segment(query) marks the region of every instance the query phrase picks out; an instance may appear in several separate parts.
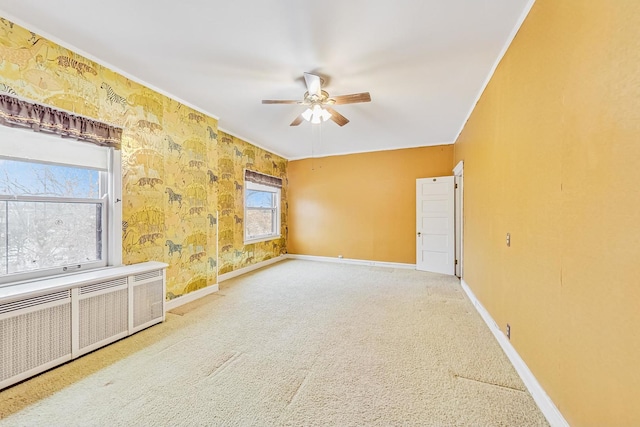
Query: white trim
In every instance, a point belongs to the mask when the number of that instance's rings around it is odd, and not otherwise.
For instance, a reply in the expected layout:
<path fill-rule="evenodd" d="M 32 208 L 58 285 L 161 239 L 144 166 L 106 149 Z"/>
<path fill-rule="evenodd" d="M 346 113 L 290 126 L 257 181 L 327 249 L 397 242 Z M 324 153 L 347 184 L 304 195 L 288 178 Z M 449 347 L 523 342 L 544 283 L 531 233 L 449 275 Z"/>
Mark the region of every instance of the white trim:
<path fill-rule="evenodd" d="M 162 306 L 162 311 L 163 315 L 162 316 L 162 321 L 163 323 L 166 319 L 166 313 L 167 311 L 166 307 L 167 303 L 166 298 L 166 282 L 167 284 L 166 277 L 166 268 L 162 270 L 163 291 Z"/>
<path fill-rule="evenodd" d="M 281 255 L 276 257 L 275 257 L 246 267 L 223 274 L 218 276 L 218 283 L 250 272 L 263 267 L 282 261 L 288 257 Z"/>
<path fill-rule="evenodd" d="M 216 284 L 210 285 L 206 287 L 189 293 L 168 301 L 165 301 L 165 313 L 176 308 L 203 297 L 208 295 L 219 291 L 219 286 L 216 282 Z"/>
<path fill-rule="evenodd" d="M 454 166 L 453 172 L 454 176 L 462 176 L 463 174 L 464 167 L 464 163 L 461 159 L 455 167 Z"/>
<path fill-rule="evenodd" d="M 493 76 L 498 66 L 514 39 L 529 13 L 535 2 L 535 0 L 529 0 L 506 41 L 493 66 L 487 76 L 476 97 L 476 98 L 471 107 L 454 139 L 454 142 L 458 140 L 476 106 L 480 99 L 483 93 Z"/>
<path fill-rule="evenodd" d="M 123 70 L 76 47 L 72 44 L 66 42 L 35 26 L 28 23 L 24 20 L 17 17 L 0 9 L 0 15 L 26 29 L 34 32 L 40 36 L 45 38 L 75 53 L 125 77 L 154 91 L 206 115 L 219 121 L 219 117 L 178 97 L 151 84 Z M 89 118 L 95 119 L 93 116 Z"/>
<path fill-rule="evenodd" d="M 223 132 L 237 138 L 242 140 L 254 146 L 264 150 L 272 154 L 274 154 L 286 160 L 290 160 L 287 157 L 277 152 L 270 148 L 267 148 L 261 145 L 254 142 L 249 139 L 227 129 L 222 127 L 218 126 L 218 132 L 222 131 Z M 220 141 L 217 142 L 220 143 Z"/>
<path fill-rule="evenodd" d="M 460 259 L 458 259 L 459 265 L 460 278 L 464 277 L 464 221 L 464 163 L 461 159 L 453 169 L 455 185 L 459 185 L 459 206 L 455 207 L 454 213 L 457 217 L 453 219 L 457 221 L 458 209 L 460 218 L 459 230 L 456 231 L 460 233 L 460 246 L 459 251 Z M 455 189 L 454 191 L 454 199 L 455 197 Z M 455 202 L 458 202 L 457 197 Z"/>
<path fill-rule="evenodd" d="M 215 218 L 216 220 L 215 226 L 216 224 L 216 255 L 215 259 L 216 265 L 215 264 L 216 281 L 217 281 L 219 273 L 219 263 L 220 259 L 219 248 L 219 212 L 217 209 Z"/>
<path fill-rule="evenodd" d="M 37 280 L 20 282 L 13 284 L 6 284 L 0 288 L 0 303 L 12 302 L 18 300 L 39 296 L 58 291 L 65 290 L 119 277 L 126 276 L 136 275 L 154 270 L 164 269 L 168 267 L 168 264 L 154 261 L 150 261 L 142 263 L 112 267 L 108 267 L 46 278 L 42 278 Z"/>
<path fill-rule="evenodd" d="M 110 199 L 107 208 L 108 228 L 109 232 L 107 238 L 107 261 L 110 266 L 122 266 L 122 244 L 123 240 L 122 223 L 122 162 L 120 150 L 110 149 L 109 164 L 108 192 Z"/>
<path fill-rule="evenodd" d="M 250 181 L 248 181 L 245 176 L 243 190 L 243 219 L 243 241 L 244 245 L 273 240 L 281 238 L 281 222 L 282 200 L 282 188 L 260 184 Z M 247 225 L 248 211 L 254 209 L 258 210 L 261 209 L 273 211 L 273 219 L 275 220 L 273 233 L 267 235 L 253 236 L 247 236 Z M 248 206 L 246 198 L 247 196 L 247 190 L 251 190 L 271 193 L 275 195 L 276 199 L 273 207 L 267 208 L 252 208 Z"/>
<path fill-rule="evenodd" d="M 461 279 L 461 286 L 488 327 L 509 359 L 543 414 L 552 427 L 569 426 L 569 425 L 551 399 L 546 393 L 526 364 L 506 337 L 502 332 L 490 314 L 482 305 L 476 297 L 471 289 L 465 281 Z"/>
<path fill-rule="evenodd" d="M 312 156 L 307 156 L 293 157 L 287 159 L 290 161 L 294 161 L 308 159 L 314 159 L 328 157 L 333 157 L 349 155 L 356 154 L 361 154 L 379 152 L 393 151 L 398 150 L 414 149 L 420 148 L 441 146 L 446 145 L 451 145 L 455 143 L 455 140 L 447 142 L 428 143 L 420 142 L 415 145 L 411 145 L 398 147 L 383 148 L 376 150 L 369 150 L 351 151 L 339 153 L 325 154 L 316 154 Z"/>
<path fill-rule="evenodd" d="M 322 262 L 338 263 L 347 264 L 360 265 L 392 268 L 411 269 L 415 269 L 416 265 L 414 264 L 390 262 L 374 261 L 369 260 L 351 259 L 307 255 L 293 254 L 288 254 L 286 258 Z"/>

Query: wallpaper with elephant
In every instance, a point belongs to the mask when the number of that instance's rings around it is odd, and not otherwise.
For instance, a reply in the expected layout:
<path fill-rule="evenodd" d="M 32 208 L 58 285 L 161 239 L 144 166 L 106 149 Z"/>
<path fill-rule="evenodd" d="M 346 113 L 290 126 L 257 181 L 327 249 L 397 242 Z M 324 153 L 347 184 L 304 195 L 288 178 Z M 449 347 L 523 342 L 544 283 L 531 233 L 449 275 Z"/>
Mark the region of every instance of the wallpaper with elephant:
<path fill-rule="evenodd" d="M 243 170 L 247 168 L 282 177 L 286 176 L 287 161 L 230 135 L 219 134 L 217 120 L 152 90 L 81 56 L 5 19 L 0 17 L 0 91 L 123 127 L 122 153 L 123 217 L 123 263 L 130 264 L 151 260 L 163 261 L 169 264 L 167 271 L 167 298 L 171 299 L 218 282 L 216 276 L 270 258 L 286 251 L 286 184 L 283 190 L 283 239 L 246 246 L 242 246 L 243 196 Z"/>

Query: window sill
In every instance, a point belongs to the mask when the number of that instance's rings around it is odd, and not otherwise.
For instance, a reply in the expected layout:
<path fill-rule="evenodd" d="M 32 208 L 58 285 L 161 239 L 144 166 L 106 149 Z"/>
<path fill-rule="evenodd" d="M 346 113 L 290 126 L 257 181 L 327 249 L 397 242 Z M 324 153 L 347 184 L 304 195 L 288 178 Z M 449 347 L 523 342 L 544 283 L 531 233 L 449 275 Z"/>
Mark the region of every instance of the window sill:
<path fill-rule="evenodd" d="M 139 274 L 152 270 L 165 268 L 169 265 L 159 262 L 152 261 L 143 263 L 126 266 L 112 266 L 62 275 L 45 277 L 29 281 L 25 281 L 5 284 L 0 289 L 0 301 L 3 303 L 18 299 L 22 299 L 57 291 L 69 289 L 109 279 L 113 277 Z"/>
<path fill-rule="evenodd" d="M 279 233 L 278 235 L 273 235 L 256 238 L 252 239 L 248 239 L 244 240 L 243 245 L 251 244 L 260 242 L 264 242 L 272 240 L 280 239 L 282 237 Z"/>

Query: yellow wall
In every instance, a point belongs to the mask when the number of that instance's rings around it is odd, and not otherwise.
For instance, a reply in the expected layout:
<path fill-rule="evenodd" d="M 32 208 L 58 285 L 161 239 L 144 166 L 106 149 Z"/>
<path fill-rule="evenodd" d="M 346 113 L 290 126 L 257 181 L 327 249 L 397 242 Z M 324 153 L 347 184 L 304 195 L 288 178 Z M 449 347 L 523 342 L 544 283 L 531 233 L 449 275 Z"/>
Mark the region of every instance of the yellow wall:
<path fill-rule="evenodd" d="M 455 145 L 455 161 L 464 160 L 465 280 L 502 329 L 511 324 L 512 343 L 571 426 L 640 425 L 640 368 L 638 362 L 640 355 L 640 192 L 637 188 L 640 171 L 640 2 L 633 0 L 538 0 L 502 61 Z M 505 233 L 512 233 L 511 248 L 506 248 Z"/>
<path fill-rule="evenodd" d="M 289 229 L 288 252 L 295 254 L 335 257 L 341 255 L 346 258 L 415 264 L 416 260 L 415 216 L 416 178 L 452 175 L 453 145 L 448 145 L 310 159 L 289 162 L 288 170 L 289 182 Z"/>
<path fill-rule="evenodd" d="M 280 253 L 285 245 L 284 239 L 247 250 L 234 241 L 231 253 L 223 253 L 221 262 L 216 259 L 218 195 L 225 194 L 228 178 L 219 179 L 219 166 L 225 166 L 231 152 L 233 174 L 229 180 L 243 182 L 242 169 L 246 167 L 280 176 L 286 175 L 286 161 L 236 138 L 224 144 L 218 143 L 218 121 L 143 86 L 2 18 L 0 24 L 0 91 L 53 106 L 123 127 L 123 262 L 129 264 L 151 260 L 163 261 L 169 264 L 167 272 L 167 298 L 174 298 L 217 282 L 217 264 L 224 264 L 222 273 L 255 263 Z M 220 236 L 237 235 L 243 224 L 230 223 L 223 218 L 219 226 Z M 233 203 L 225 216 L 243 218 L 242 200 Z M 282 214 L 286 222 L 286 209 Z"/>

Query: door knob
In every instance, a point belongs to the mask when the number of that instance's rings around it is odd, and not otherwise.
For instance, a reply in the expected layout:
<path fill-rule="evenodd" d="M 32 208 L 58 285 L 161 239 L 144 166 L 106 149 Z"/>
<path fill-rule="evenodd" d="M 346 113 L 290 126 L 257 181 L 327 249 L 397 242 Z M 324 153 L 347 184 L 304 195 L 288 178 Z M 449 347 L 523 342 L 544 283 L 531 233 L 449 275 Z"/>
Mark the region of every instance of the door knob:
<path fill-rule="evenodd" d="M 417 234 L 419 238 L 421 236 L 421 232 L 419 232 Z"/>

